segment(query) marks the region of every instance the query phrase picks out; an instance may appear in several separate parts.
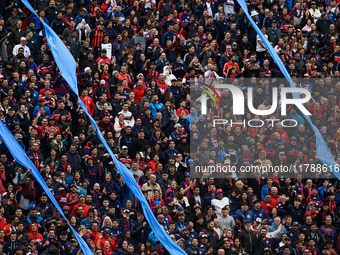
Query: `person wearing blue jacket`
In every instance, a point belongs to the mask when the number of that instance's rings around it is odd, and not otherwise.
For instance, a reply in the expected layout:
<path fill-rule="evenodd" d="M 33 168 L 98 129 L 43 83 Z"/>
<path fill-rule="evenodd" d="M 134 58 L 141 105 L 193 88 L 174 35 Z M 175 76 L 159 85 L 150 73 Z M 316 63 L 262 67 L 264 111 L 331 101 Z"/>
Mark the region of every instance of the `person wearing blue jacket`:
<path fill-rule="evenodd" d="M 59 37 L 60 36 L 62 35 L 65 28 L 67 28 L 67 25 L 63 18 L 62 13 L 63 12 L 58 12 L 57 17 L 57 19 L 56 19 L 52 22 L 51 27 L 56 33 Z"/>
<path fill-rule="evenodd" d="M 267 180 L 267 184 L 262 187 L 261 192 L 261 200 L 265 200 L 265 196 L 268 192 L 270 193 L 272 187 L 278 187 L 276 186 L 277 184 L 273 182 L 272 178 L 268 178 Z"/>
<path fill-rule="evenodd" d="M 87 24 L 89 23 L 89 17 L 90 17 L 86 9 L 85 8 L 81 8 L 80 13 L 77 17 L 76 15 L 75 22 L 76 20 L 76 26 L 81 23 L 82 20 L 84 19 Z"/>
<path fill-rule="evenodd" d="M 150 103 L 149 107 L 151 110 L 153 118 L 157 118 L 156 117 L 157 112 L 161 110 L 161 109 L 165 107 L 164 106 L 161 102 L 158 101 L 158 97 L 155 93 L 152 98 L 152 102 Z"/>
<path fill-rule="evenodd" d="M 165 33 L 163 37 L 162 44 L 164 48 L 166 46 L 166 42 L 169 40 L 173 43 L 175 43 L 177 38 L 175 33 L 174 32 L 174 26 L 171 24 L 169 24 L 168 28 L 168 32 Z"/>
<path fill-rule="evenodd" d="M 46 114 L 50 117 L 51 117 L 51 113 L 49 107 L 45 106 L 44 103 L 45 105 L 45 100 L 44 98 L 40 98 L 39 101 L 39 105 L 36 106 L 33 111 L 33 117 L 36 117 L 41 107 L 44 107 L 45 111 Z"/>
<path fill-rule="evenodd" d="M 241 209 L 237 210 L 233 216 L 234 218 L 238 216 L 239 215 L 243 216 L 243 219 L 244 221 L 249 220 L 251 221 L 252 219 L 252 215 L 250 211 L 249 212 L 249 208 L 248 203 L 244 202 L 243 204 L 242 202 Z"/>
<path fill-rule="evenodd" d="M 251 221 L 255 221 L 258 217 L 259 218 L 263 221 L 263 220 L 267 219 L 267 215 L 266 210 L 265 212 L 262 208 L 261 210 L 261 202 L 260 200 L 256 200 L 255 202 L 254 200 L 254 209 L 250 211 L 251 217 Z"/>
<path fill-rule="evenodd" d="M 325 196 L 328 192 L 328 188 L 329 180 L 327 179 L 325 179 L 322 184 L 323 184 L 323 186 L 319 188 L 318 189 L 318 193 L 320 197 L 321 201 L 319 202 L 323 203 L 325 198 Z"/>

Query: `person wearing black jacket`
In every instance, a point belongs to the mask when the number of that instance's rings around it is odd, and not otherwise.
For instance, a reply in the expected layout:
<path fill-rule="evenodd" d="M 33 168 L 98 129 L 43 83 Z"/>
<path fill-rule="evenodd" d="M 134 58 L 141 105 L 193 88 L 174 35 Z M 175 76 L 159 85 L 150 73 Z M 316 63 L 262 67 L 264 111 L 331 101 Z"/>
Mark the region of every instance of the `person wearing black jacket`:
<path fill-rule="evenodd" d="M 312 223 L 309 230 L 306 235 L 306 240 L 313 240 L 315 241 L 315 245 L 319 248 L 320 248 L 324 245 L 325 241 L 325 240 L 321 232 L 319 231 L 316 223 Z"/>
<path fill-rule="evenodd" d="M 3 246 L 3 252 L 6 254 L 10 255 L 14 255 L 15 253 L 16 248 L 20 246 L 20 244 L 17 239 L 17 235 L 16 232 L 11 232 L 9 237 L 9 241 Z"/>
<path fill-rule="evenodd" d="M 71 242 L 67 240 L 68 236 L 67 232 L 66 231 L 62 231 L 59 236 L 60 240 L 58 242 L 60 249 L 60 254 L 62 255 L 66 255 L 70 253 L 72 247 L 72 243 Z"/>
<path fill-rule="evenodd" d="M 195 186 L 193 190 L 193 193 L 189 198 L 190 209 L 191 207 L 193 211 L 192 212 L 192 213 L 196 212 L 194 210 L 194 206 L 197 205 L 199 205 L 200 206 L 202 211 L 206 211 L 205 210 L 206 205 L 205 200 L 200 194 L 200 188 L 199 186 Z"/>
<path fill-rule="evenodd" d="M 22 26 L 22 21 L 20 20 L 18 21 L 17 22 L 16 27 L 11 30 L 11 39 L 10 41 L 13 46 L 19 44 L 20 42 L 21 37 L 25 37 L 25 31 L 23 31 Z"/>
<path fill-rule="evenodd" d="M 145 132 L 142 130 L 141 129 L 138 133 L 138 138 L 133 141 L 131 145 L 131 155 L 134 157 L 137 152 L 141 151 L 145 151 L 145 146 L 149 145 L 149 141 L 143 137 L 145 137 Z"/>
<path fill-rule="evenodd" d="M 131 234 L 134 244 L 137 246 L 138 243 L 143 242 L 145 241 L 145 237 L 149 235 L 149 227 L 147 223 L 144 219 L 144 214 L 142 213 L 138 213 L 137 218 L 131 229 Z"/>
<path fill-rule="evenodd" d="M 28 242 L 29 241 L 29 237 L 27 233 L 24 229 L 25 226 L 23 222 L 18 222 L 16 233 L 17 235 L 17 240 L 20 244 L 21 246 L 24 242 Z"/>
<path fill-rule="evenodd" d="M 251 228 L 251 222 L 252 221 L 248 220 L 245 222 L 245 226 L 244 228 L 239 234 L 239 239 L 246 253 L 251 254 L 254 252 L 255 248 L 255 233 Z"/>
<path fill-rule="evenodd" d="M 243 216 L 241 215 L 237 215 L 235 218 L 236 221 L 236 225 L 235 225 L 233 230 L 234 234 L 234 236 L 235 238 L 239 236 L 239 235 L 242 231 L 244 229 L 243 220 Z"/>
<path fill-rule="evenodd" d="M 297 199 L 294 199 L 293 205 L 289 205 L 288 209 L 289 215 L 293 216 L 292 217 L 292 221 L 295 222 L 303 222 L 303 213 L 300 206 L 301 206 L 301 202 L 300 199 L 296 198 Z"/>
<path fill-rule="evenodd" d="M 94 60 L 94 56 L 92 52 L 89 52 L 87 57 L 89 58 L 83 62 L 82 63 L 81 67 L 81 71 L 85 69 L 86 67 L 90 67 L 91 69 L 93 74 L 98 71 L 98 63 Z"/>
<path fill-rule="evenodd" d="M 94 52 L 89 48 L 89 43 L 88 41 L 84 41 L 83 47 L 78 51 L 77 57 L 78 63 L 82 63 L 86 60 L 88 59 L 88 55 L 90 52 Z"/>

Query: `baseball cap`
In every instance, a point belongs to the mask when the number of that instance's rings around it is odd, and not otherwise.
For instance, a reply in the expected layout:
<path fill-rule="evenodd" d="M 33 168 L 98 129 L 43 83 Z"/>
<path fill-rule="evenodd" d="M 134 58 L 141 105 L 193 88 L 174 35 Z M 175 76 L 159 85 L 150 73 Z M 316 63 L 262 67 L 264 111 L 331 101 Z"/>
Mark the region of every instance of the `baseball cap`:
<path fill-rule="evenodd" d="M 86 240 L 91 237 L 90 236 L 89 234 L 85 234 L 83 237 L 84 240 Z"/>
<path fill-rule="evenodd" d="M 62 211 L 66 210 L 70 211 L 70 210 L 69 206 L 64 206 L 62 209 L 64 210 Z"/>
<path fill-rule="evenodd" d="M 128 149 L 128 147 L 124 145 L 123 147 L 122 145 L 122 150 L 127 149 Z"/>
<path fill-rule="evenodd" d="M 216 195 L 220 193 L 224 193 L 222 189 L 217 189 L 216 191 Z"/>
<path fill-rule="evenodd" d="M 297 222 L 295 222 L 294 221 L 293 226 L 299 226 L 301 225 Z"/>
<path fill-rule="evenodd" d="M 84 73 L 85 73 L 89 70 L 91 70 L 91 68 L 89 67 L 85 67 L 84 69 Z"/>
<path fill-rule="evenodd" d="M 186 171 L 188 172 L 185 172 L 185 177 L 190 177 L 190 172 Z"/>
<path fill-rule="evenodd" d="M 182 139 L 187 138 L 187 136 L 185 135 L 183 135 L 179 138 Z"/>
<path fill-rule="evenodd" d="M 22 37 L 21 36 L 20 41 L 26 41 L 28 40 L 24 37 Z"/>
<path fill-rule="evenodd" d="M 65 231 L 63 231 L 59 233 L 61 234 L 59 235 L 67 235 L 69 234 Z"/>
<path fill-rule="evenodd" d="M 39 102 L 45 102 L 45 100 L 42 96 L 40 99 L 39 97 Z"/>

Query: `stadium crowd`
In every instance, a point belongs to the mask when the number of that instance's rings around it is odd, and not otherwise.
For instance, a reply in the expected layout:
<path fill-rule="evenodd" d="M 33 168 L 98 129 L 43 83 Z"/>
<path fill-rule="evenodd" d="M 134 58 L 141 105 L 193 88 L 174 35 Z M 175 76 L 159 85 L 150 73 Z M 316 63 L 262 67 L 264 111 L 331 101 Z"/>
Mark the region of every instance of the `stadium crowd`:
<path fill-rule="evenodd" d="M 29 12 L 19 0 L 0 1 L 0 82 L 1 94 L 0 117 L 33 162 L 69 220 L 65 221 L 31 173 L 14 160 L 4 143 L 0 139 L 0 254 L 12 255 L 53 254 L 83 254 L 69 226 L 74 227 L 96 255 L 169 255 L 146 221 L 140 204 L 125 183 L 83 111 L 78 105 L 76 96 L 61 75 L 48 46 L 42 20 L 51 26 L 70 51 L 76 62 L 79 93 L 87 109 L 97 122 L 113 153 L 133 174 L 160 225 L 187 254 L 208 255 L 337 255 L 340 247 L 339 181 L 333 176 L 328 180 L 317 174 L 285 176 L 238 176 L 228 173 L 222 179 L 205 174 L 196 178 L 192 173 L 196 164 L 244 166 L 278 166 L 291 164 L 298 168 L 320 163 L 317 158 L 314 132 L 296 108 L 289 106 L 287 116 L 280 116 L 279 107 L 274 114 L 263 118 L 293 118 L 298 126 L 288 128 L 278 123 L 261 125 L 258 121 L 251 127 L 220 125 L 214 127 L 213 119 L 240 121 L 240 117 L 232 115 L 233 99 L 228 89 L 219 92 L 222 101 L 209 99 L 207 115 L 202 114 L 202 88 L 209 89 L 203 84 L 230 83 L 242 89 L 253 87 L 253 104 L 256 109 L 268 110 L 275 96 L 272 87 L 281 88 L 288 85 L 282 80 L 283 76 L 241 8 L 234 0 L 215 1 L 209 0 L 133 0 L 84 0 L 29 0 L 39 17 Z M 312 100 L 304 105 L 312 114 L 313 121 L 339 164 L 340 118 L 339 112 L 340 84 L 339 3 L 335 0 L 314 1 L 257 0 L 246 1 L 252 18 L 272 45 L 297 85 L 312 91 Z M 248 112 L 244 117 L 249 120 L 262 118 Z"/>

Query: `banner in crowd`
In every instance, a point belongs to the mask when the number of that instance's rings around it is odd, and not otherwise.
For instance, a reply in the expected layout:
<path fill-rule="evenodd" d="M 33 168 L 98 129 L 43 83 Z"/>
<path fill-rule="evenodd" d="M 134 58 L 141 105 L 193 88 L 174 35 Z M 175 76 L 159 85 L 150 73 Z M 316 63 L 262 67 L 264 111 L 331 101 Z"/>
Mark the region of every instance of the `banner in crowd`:
<path fill-rule="evenodd" d="M 271 44 L 261 31 L 252 18 L 249 13 L 246 2 L 243 0 L 236 0 L 243 9 L 247 17 L 256 31 L 266 48 L 269 52 L 274 61 L 279 68 L 282 73 L 288 81 L 291 87 L 296 87 L 295 84 L 288 73 L 284 65 L 278 55 L 273 48 Z M 317 127 L 311 121 L 310 117 L 301 112 L 304 117 L 308 122 L 311 126 L 316 136 L 317 147 L 316 145 L 317 155 L 318 159 L 325 164 L 333 169 L 338 164 L 334 160 L 332 154 L 329 150 L 326 143 L 322 137 Z M 292 93 L 294 99 L 300 99 L 300 95 L 297 93 Z M 333 171 L 334 175 L 340 180 L 340 173 L 336 171 Z"/>
<path fill-rule="evenodd" d="M 54 205 L 59 211 L 64 219 L 68 221 L 68 220 L 64 214 L 62 209 L 54 196 L 49 189 L 41 175 L 33 163 L 28 157 L 23 149 L 6 126 L 1 120 L 0 122 L 0 136 L 1 138 L 16 161 L 23 166 L 28 169 L 32 169 L 31 173 L 35 179 L 41 186 L 51 200 Z M 92 255 L 93 253 L 89 247 L 83 239 L 73 227 L 70 224 L 69 226 L 77 239 L 85 255 Z"/>
<path fill-rule="evenodd" d="M 115 164 L 120 174 L 129 188 L 134 194 L 140 202 L 147 220 L 150 226 L 158 239 L 171 255 L 187 255 L 170 237 L 156 219 L 149 205 L 132 174 L 115 156 L 106 142 L 105 138 L 103 137 L 99 128 L 94 120 L 87 110 L 81 99 L 79 98 L 78 91 L 76 73 L 76 63 L 70 52 L 54 31 L 42 20 L 46 34 L 48 44 L 53 55 L 55 61 L 63 77 L 69 85 L 72 90 L 78 97 L 79 104 L 86 114 L 91 122 L 93 127 L 97 130 L 97 135 L 109 153 Z M 21 0 L 29 10 L 38 17 L 31 5 L 25 0 Z"/>

